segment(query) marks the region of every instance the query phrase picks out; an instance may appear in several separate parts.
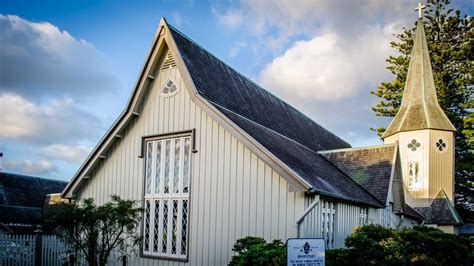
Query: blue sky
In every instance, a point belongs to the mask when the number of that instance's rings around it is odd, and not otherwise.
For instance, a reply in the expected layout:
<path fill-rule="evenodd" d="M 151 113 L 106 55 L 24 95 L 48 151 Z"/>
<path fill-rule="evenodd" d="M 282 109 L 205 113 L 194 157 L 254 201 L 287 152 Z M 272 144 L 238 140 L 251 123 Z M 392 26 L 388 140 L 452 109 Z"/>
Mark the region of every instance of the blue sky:
<path fill-rule="evenodd" d="M 228 64 L 296 107 L 313 119 L 355 146 L 380 144 L 379 140 L 368 128 L 387 124 L 388 120 L 375 117 L 370 109 L 378 100 L 369 94 L 382 81 L 392 79 L 385 67 L 385 58 L 393 52 L 389 46 L 394 34 L 414 23 L 416 1 L 380 1 L 376 0 L 356 1 L 343 0 L 285 1 L 256 0 L 224 1 L 10 1 L 1 0 L 0 5 L 0 138 L 0 151 L 4 153 L 4 171 L 66 180 L 70 179 L 88 153 L 123 109 L 151 43 L 152 38 L 161 17 L 166 17 L 167 21 Z M 471 15 L 473 8 L 469 1 L 456 1 L 456 5 Z"/>

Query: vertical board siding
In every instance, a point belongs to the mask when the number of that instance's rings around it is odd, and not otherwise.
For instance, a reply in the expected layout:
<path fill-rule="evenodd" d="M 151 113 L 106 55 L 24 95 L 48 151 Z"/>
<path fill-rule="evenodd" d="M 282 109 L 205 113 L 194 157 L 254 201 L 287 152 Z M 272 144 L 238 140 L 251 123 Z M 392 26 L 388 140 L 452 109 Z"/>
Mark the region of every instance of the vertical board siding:
<path fill-rule="evenodd" d="M 346 237 L 351 234 L 356 227 L 361 226 L 360 221 L 360 217 L 361 207 L 339 202 L 334 202 L 336 213 L 335 212 L 334 230 L 334 248 L 340 248 L 344 247 Z M 319 203 L 307 215 L 301 224 L 302 237 L 311 238 L 322 238 L 322 202 L 326 200 L 322 198 Z M 314 201 L 314 197 L 307 197 L 305 205 L 307 207 Z M 374 223 L 379 223 L 376 221 L 371 221 Z"/>
<path fill-rule="evenodd" d="M 454 186 L 454 138 L 452 132 L 434 130 L 430 130 L 429 144 L 430 146 L 429 153 L 429 175 L 429 194 L 430 198 L 435 198 L 440 190 L 443 189 L 451 201 L 453 200 Z M 443 152 L 439 152 L 436 146 L 436 142 L 440 139 L 446 141 L 447 146 Z"/>
<path fill-rule="evenodd" d="M 198 152 L 192 154 L 190 197 L 189 265 L 223 265 L 228 263 L 233 253 L 231 249 L 236 240 L 247 235 L 261 236 L 268 240 L 277 239 L 285 240 L 296 235 L 295 219 L 304 211 L 304 193 L 289 192 L 287 182 L 279 174 L 192 101 L 176 68 L 162 70 L 153 83 L 140 112 L 140 116 L 131 121 L 124 131 L 121 139 L 117 139 L 106 153 L 107 158 L 101 160 L 91 172 L 91 178 L 82 184 L 78 193 L 80 199 L 93 197 L 98 204 L 106 203 L 112 194 L 116 194 L 123 198 L 143 201 L 144 159 L 138 158 L 141 148 L 141 137 L 186 130 L 196 129 L 195 145 Z M 178 265 L 187 263 L 136 257 L 131 257 L 130 265 Z M 159 97 L 160 88 L 171 77 L 179 87 L 179 92 L 172 97 Z"/>

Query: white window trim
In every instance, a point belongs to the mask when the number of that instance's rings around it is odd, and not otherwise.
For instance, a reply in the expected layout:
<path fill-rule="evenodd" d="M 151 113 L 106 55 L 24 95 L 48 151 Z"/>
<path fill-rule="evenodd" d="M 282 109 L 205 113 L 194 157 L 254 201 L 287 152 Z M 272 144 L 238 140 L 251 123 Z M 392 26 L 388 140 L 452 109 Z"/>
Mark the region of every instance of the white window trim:
<path fill-rule="evenodd" d="M 336 204 L 332 202 L 328 201 L 321 201 L 321 230 L 322 236 L 325 241 L 326 245 L 326 249 L 331 249 L 335 247 L 335 240 L 336 218 Z"/>
<path fill-rule="evenodd" d="M 167 135 L 144 139 L 144 157 L 145 161 L 144 174 L 144 188 L 143 201 L 144 211 L 142 227 L 143 238 L 141 250 L 142 255 L 146 257 L 160 258 L 174 260 L 187 260 L 189 255 L 190 219 L 190 194 L 191 172 L 191 156 L 193 149 L 193 143 L 192 132 L 187 132 L 174 135 Z M 164 202 L 167 202 L 168 215 L 167 220 L 167 234 L 166 247 L 166 252 L 163 252 L 163 215 L 159 215 L 158 228 L 158 234 L 155 236 L 155 204 L 159 203 L 159 213 L 163 214 L 164 206 Z M 167 141 L 170 141 L 168 182 L 169 188 L 168 193 L 164 193 L 164 173 L 166 145 Z M 179 155 L 179 169 L 177 182 L 178 192 L 175 191 L 174 183 L 175 151 L 175 142 L 178 138 L 180 142 Z M 188 149 L 186 153 L 188 157 L 187 186 L 187 191 L 184 191 L 184 180 L 183 175 L 185 155 L 185 144 L 186 140 Z M 157 153 L 157 148 L 159 143 L 161 143 L 160 164 L 160 174 L 158 180 L 156 176 L 158 168 L 156 167 Z M 186 237 L 184 242 L 182 238 L 183 226 L 183 210 L 186 208 Z M 172 249 L 173 229 L 176 230 L 175 254 L 171 253 Z M 174 207 L 174 201 L 177 201 L 176 220 L 173 219 Z M 149 145 L 152 145 L 151 159 L 149 159 Z M 150 175 L 148 175 L 148 163 L 151 163 Z M 184 243 L 185 254 L 182 254 L 183 241 Z M 159 181 L 159 187 L 155 187 L 156 181 Z M 172 226 L 174 221 L 176 221 L 176 226 Z M 182 203 L 187 202 L 186 207 Z"/>
<path fill-rule="evenodd" d="M 364 207 L 360 207 L 359 220 L 359 225 L 362 226 L 368 225 L 368 208 Z"/>

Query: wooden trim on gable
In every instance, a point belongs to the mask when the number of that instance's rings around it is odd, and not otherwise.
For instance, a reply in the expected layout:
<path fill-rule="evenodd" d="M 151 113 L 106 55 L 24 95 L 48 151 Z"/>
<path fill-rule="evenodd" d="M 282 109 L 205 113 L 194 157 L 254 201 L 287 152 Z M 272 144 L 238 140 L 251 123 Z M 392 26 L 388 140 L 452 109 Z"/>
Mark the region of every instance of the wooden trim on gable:
<path fill-rule="evenodd" d="M 126 108 L 100 141 L 79 169 L 61 194 L 62 197 L 70 198 L 74 197 L 75 190 L 83 177 L 88 174 L 95 164 L 99 155 L 104 153 L 111 145 L 115 135 L 120 135 L 122 129 L 130 120 L 140 116 L 132 115 L 135 113 L 140 113 L 140 107 L 146 93 L 153 81 L 153 80 L 147 77 L 150 75 L 155 77 L 153 74 L 159 64 L 158 60 L 162 54 L 171 51 L 177 63 L 177 67 L 180 72 L 191 99 L 214 119 L 253 152 L 264 160 L 284 178 L 286 179 L 289 185 L 290 191 L 297 192 L 304 192 L 311 188 L 311 185 L 253 138 L 222 113 L 199 94 L 181 56 L 168 27 L 165 20 L 162 18 L 154 40 L 131 95 Z"/>
<path fill-rule="evenodd" d="M 71 198 L 75 197 L 75 190 L 83 177 L 92 169 L 100 154 L 103 154 L 110 146 L 114 138 L 110 137 L 119 134 L 120 136 L 121 129 L 131 120 L 137 117 L 133 113 L 140 113 L 135 111 L 137 106 L 138 99 L 144 87 L 152 83 L 147 78 L 152 66 L 156 66 L 157 62 L 155 62 L 156 56 L 164 52 L 166 44 L 160 36 L 163 36 L 162 32 L 164 31 L 164 21 L 162 20 L 150 48 L 145 62 L 140 71 L 140 73 L 133 90 L 126 105 L 126 109 L 122 112 L 96 146 L 80 167 L 61 194 L 61 197 L 67 198 Z"/>

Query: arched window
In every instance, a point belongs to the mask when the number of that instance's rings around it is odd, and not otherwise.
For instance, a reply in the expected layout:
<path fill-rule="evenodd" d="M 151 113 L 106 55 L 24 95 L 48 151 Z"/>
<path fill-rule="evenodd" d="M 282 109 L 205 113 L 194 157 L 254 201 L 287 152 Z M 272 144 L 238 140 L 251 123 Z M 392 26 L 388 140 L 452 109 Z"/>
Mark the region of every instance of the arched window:
<path fill-rule="evenodd" d="M 170 79 L 163 85 L 161 92 L 161 96 L 168 97 L 166 96 L 171 96 L 177 93 L 178 92 L 178 88 L 174 82 Z"/>

